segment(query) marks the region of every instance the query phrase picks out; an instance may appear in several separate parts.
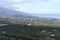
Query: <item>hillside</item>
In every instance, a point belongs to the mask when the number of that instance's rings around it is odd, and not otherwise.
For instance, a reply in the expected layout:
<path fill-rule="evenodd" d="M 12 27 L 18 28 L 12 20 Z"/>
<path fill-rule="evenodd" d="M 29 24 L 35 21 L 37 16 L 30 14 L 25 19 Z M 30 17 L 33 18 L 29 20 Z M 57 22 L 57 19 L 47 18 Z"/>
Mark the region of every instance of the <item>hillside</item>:
<path fill-rule="evenodd" d="M 45 18 L 32 16 L 26 13 L 17 11 L 4 8 L 0 8 L 0 40 L 60 40 L 60 19 L 56 18 Z M 33 25 L 28 25 L 28 24 L 32 24 Z"/>
<path fill-rule="evenodd" d="M 1 16 L 6 17 L 10 17 L 21 18 L 34 18 L 34 17 L 27 13 L 26 13 L 19 11 L 9 9 L 1 7 L 0 8 L 0 16 L 3 17 Z"/>
<path fill-rule="evenodd" d="M 60 19 L 56 18 L 44 18 L 40 17 L 32 16 L 32 14 L 30 14 L 23 12 L 12 10 L 0 7 L 0 23 L 8 23 L 21 24 L 29 24 L 29 23 L 36 26 L 37 24 L 37 26 L 41 25 L 50 26 L 60 26 Z"/>

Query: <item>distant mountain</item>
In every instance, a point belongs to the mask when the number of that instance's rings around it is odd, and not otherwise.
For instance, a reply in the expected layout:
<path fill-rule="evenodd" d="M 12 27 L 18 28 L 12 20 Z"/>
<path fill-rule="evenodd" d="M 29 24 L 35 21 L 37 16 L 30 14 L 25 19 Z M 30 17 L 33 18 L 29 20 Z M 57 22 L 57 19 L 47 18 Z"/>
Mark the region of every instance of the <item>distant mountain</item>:
<path fill-rule="evenodd" d="M 8 16 L 19 15 L 28 15 L 25 13 L 21 12 L 9 9 L 1 7 L 0 8 L 0 16 Z"/>
<path fill-rule="evenodd" d="M 0 8 L 0 16 L 9 17 L 16 17 L 21 18 L 19 17 L 23 18 L 28 17 L 34 17 L 30 15 L 30 14 L 19 11 L 17 11 L 5 8 L 1 7 Z"/>
<path fill-rule="evenodd" d="M 24 12 L 13 10 L 1 7 L 0 8 L 0 15 L 1 17 L 5 17 L 18 18 L 24 18 L 22 19 L 27 18 L 32 18 L 33 20 L 42 21 L 40 20 L 44 21 L 48 21 L 46 20 L 51 21 L 55 21 L 53 20 L 57 21 L 60 21 L 59 19 L 53 18 L 44 18 L 48 16 L 54 16 L 50 14 L 51 15 L 45 14 L 38 14 L 40 15 L 36 14 L 29 14 Z M 36 18 L 36 16 L 37 16 L 37 17 Z"/>

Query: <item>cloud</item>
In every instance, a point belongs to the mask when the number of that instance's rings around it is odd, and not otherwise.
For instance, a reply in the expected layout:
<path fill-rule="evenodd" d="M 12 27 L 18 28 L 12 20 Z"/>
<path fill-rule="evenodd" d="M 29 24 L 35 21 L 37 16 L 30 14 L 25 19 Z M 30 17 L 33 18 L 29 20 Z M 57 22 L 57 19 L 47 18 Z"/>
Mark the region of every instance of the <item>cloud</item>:
<path fill-rule="evenodd" d="M 48 13 L 51 14 L 57 14 L 55 13 L 60 14 L 60 10 L 56 9 L 40 9 L 32 10 L 26 9 L 28 10 L 24 10 L 24 12 L 32 13 L 36 14 L 34 13 L 41 14 L 39 13 L 48 14 Z"/>
<path fill-rule="evenodd" d="M 9 4 L 13 5 L 11 4 L 20 4 L 31 3 L 35 3 L 42 2 L 51 1 L 49 0 L 0 0 L 1 4 L 8 5 Z"/>
<path fill-rule="evenodd" d="M 59 2 L 60 0 L 50 0 L 53 2 Z"/>
<path fill-rule="evenodd" d="M 36 3 L 44 4 L 47 3 L 48 4 L 48 3 L 53 3 L 53 2 L 60 2 L 60 0 L 0 0 L 0 6 L 5 7 L 5 8 L 14 9 L 14 10 L 18 10 L 18 11 L 24 11 L 24 12 L 32 12 L 32 13 L 36 13 L 37 12 L 37 13 L 48 13 L 48 12 L 53 12 L 53 13 L 59 12 L 59 10 L 57 10 L 57 11 L 55 9 L 50 10 L 50 9 L 31 9 L 30 11 L 29 9 L 24 7 L 24 6 L 21 5 L 25 5 L 28 4 L 28 5 L 34 4 L 34 3 L 36 4 Z M 55 12 L 56 11 L 56 12 Z"/>
<path fill-rule="evenodd" d="M 60 0 L 0 0 L 1 3 L 4 4 L 8 4 L 6 5 L 11 4 L 11 5 L 14 4 L 20 4 L 31 3 L 35 3 L 46 2 L 50 2 L 48 1 L 53 2 L 59 2 Z"/>
<path fill-rule="evenodd" d="M 17 5 L 28 4 L 37 3 L 41 3 L 44 4 L 42 3 L 53 2 L 59 2 L 60 0 L 0 0 L 0 5 L 3 6 L 8 6 Z"/>

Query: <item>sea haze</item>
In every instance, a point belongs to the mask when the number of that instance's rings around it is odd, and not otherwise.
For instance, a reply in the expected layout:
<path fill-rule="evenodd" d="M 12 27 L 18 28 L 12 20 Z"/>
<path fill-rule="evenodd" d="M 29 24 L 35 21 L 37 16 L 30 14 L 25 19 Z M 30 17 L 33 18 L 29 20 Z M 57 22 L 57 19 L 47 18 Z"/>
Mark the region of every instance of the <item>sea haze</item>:
<path fill-rule="evenodd" d="M 56 18 L 60 18 L 60 14 L 58 13 L 39 13 L 41 14 L 35 13 L 37 14 L 32 14 L 33 16 L 42 17 L 47 17 Z"/>

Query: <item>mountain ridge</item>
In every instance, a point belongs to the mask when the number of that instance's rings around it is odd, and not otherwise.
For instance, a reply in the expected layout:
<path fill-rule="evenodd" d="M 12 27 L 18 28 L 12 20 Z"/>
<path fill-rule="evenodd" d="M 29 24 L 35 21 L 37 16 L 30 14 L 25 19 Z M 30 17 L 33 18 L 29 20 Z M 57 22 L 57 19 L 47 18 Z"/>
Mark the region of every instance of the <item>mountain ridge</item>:
<path fill-rule="evenodd" d="M 1 7 L 0 8 L 0 16 L 11 17 L 23 17 L 21 18 L 25 17 L 23 18 L 28 17 L 34 17 L 30 15 L 30 14 L 19 11 L 9 9 Z"/>

